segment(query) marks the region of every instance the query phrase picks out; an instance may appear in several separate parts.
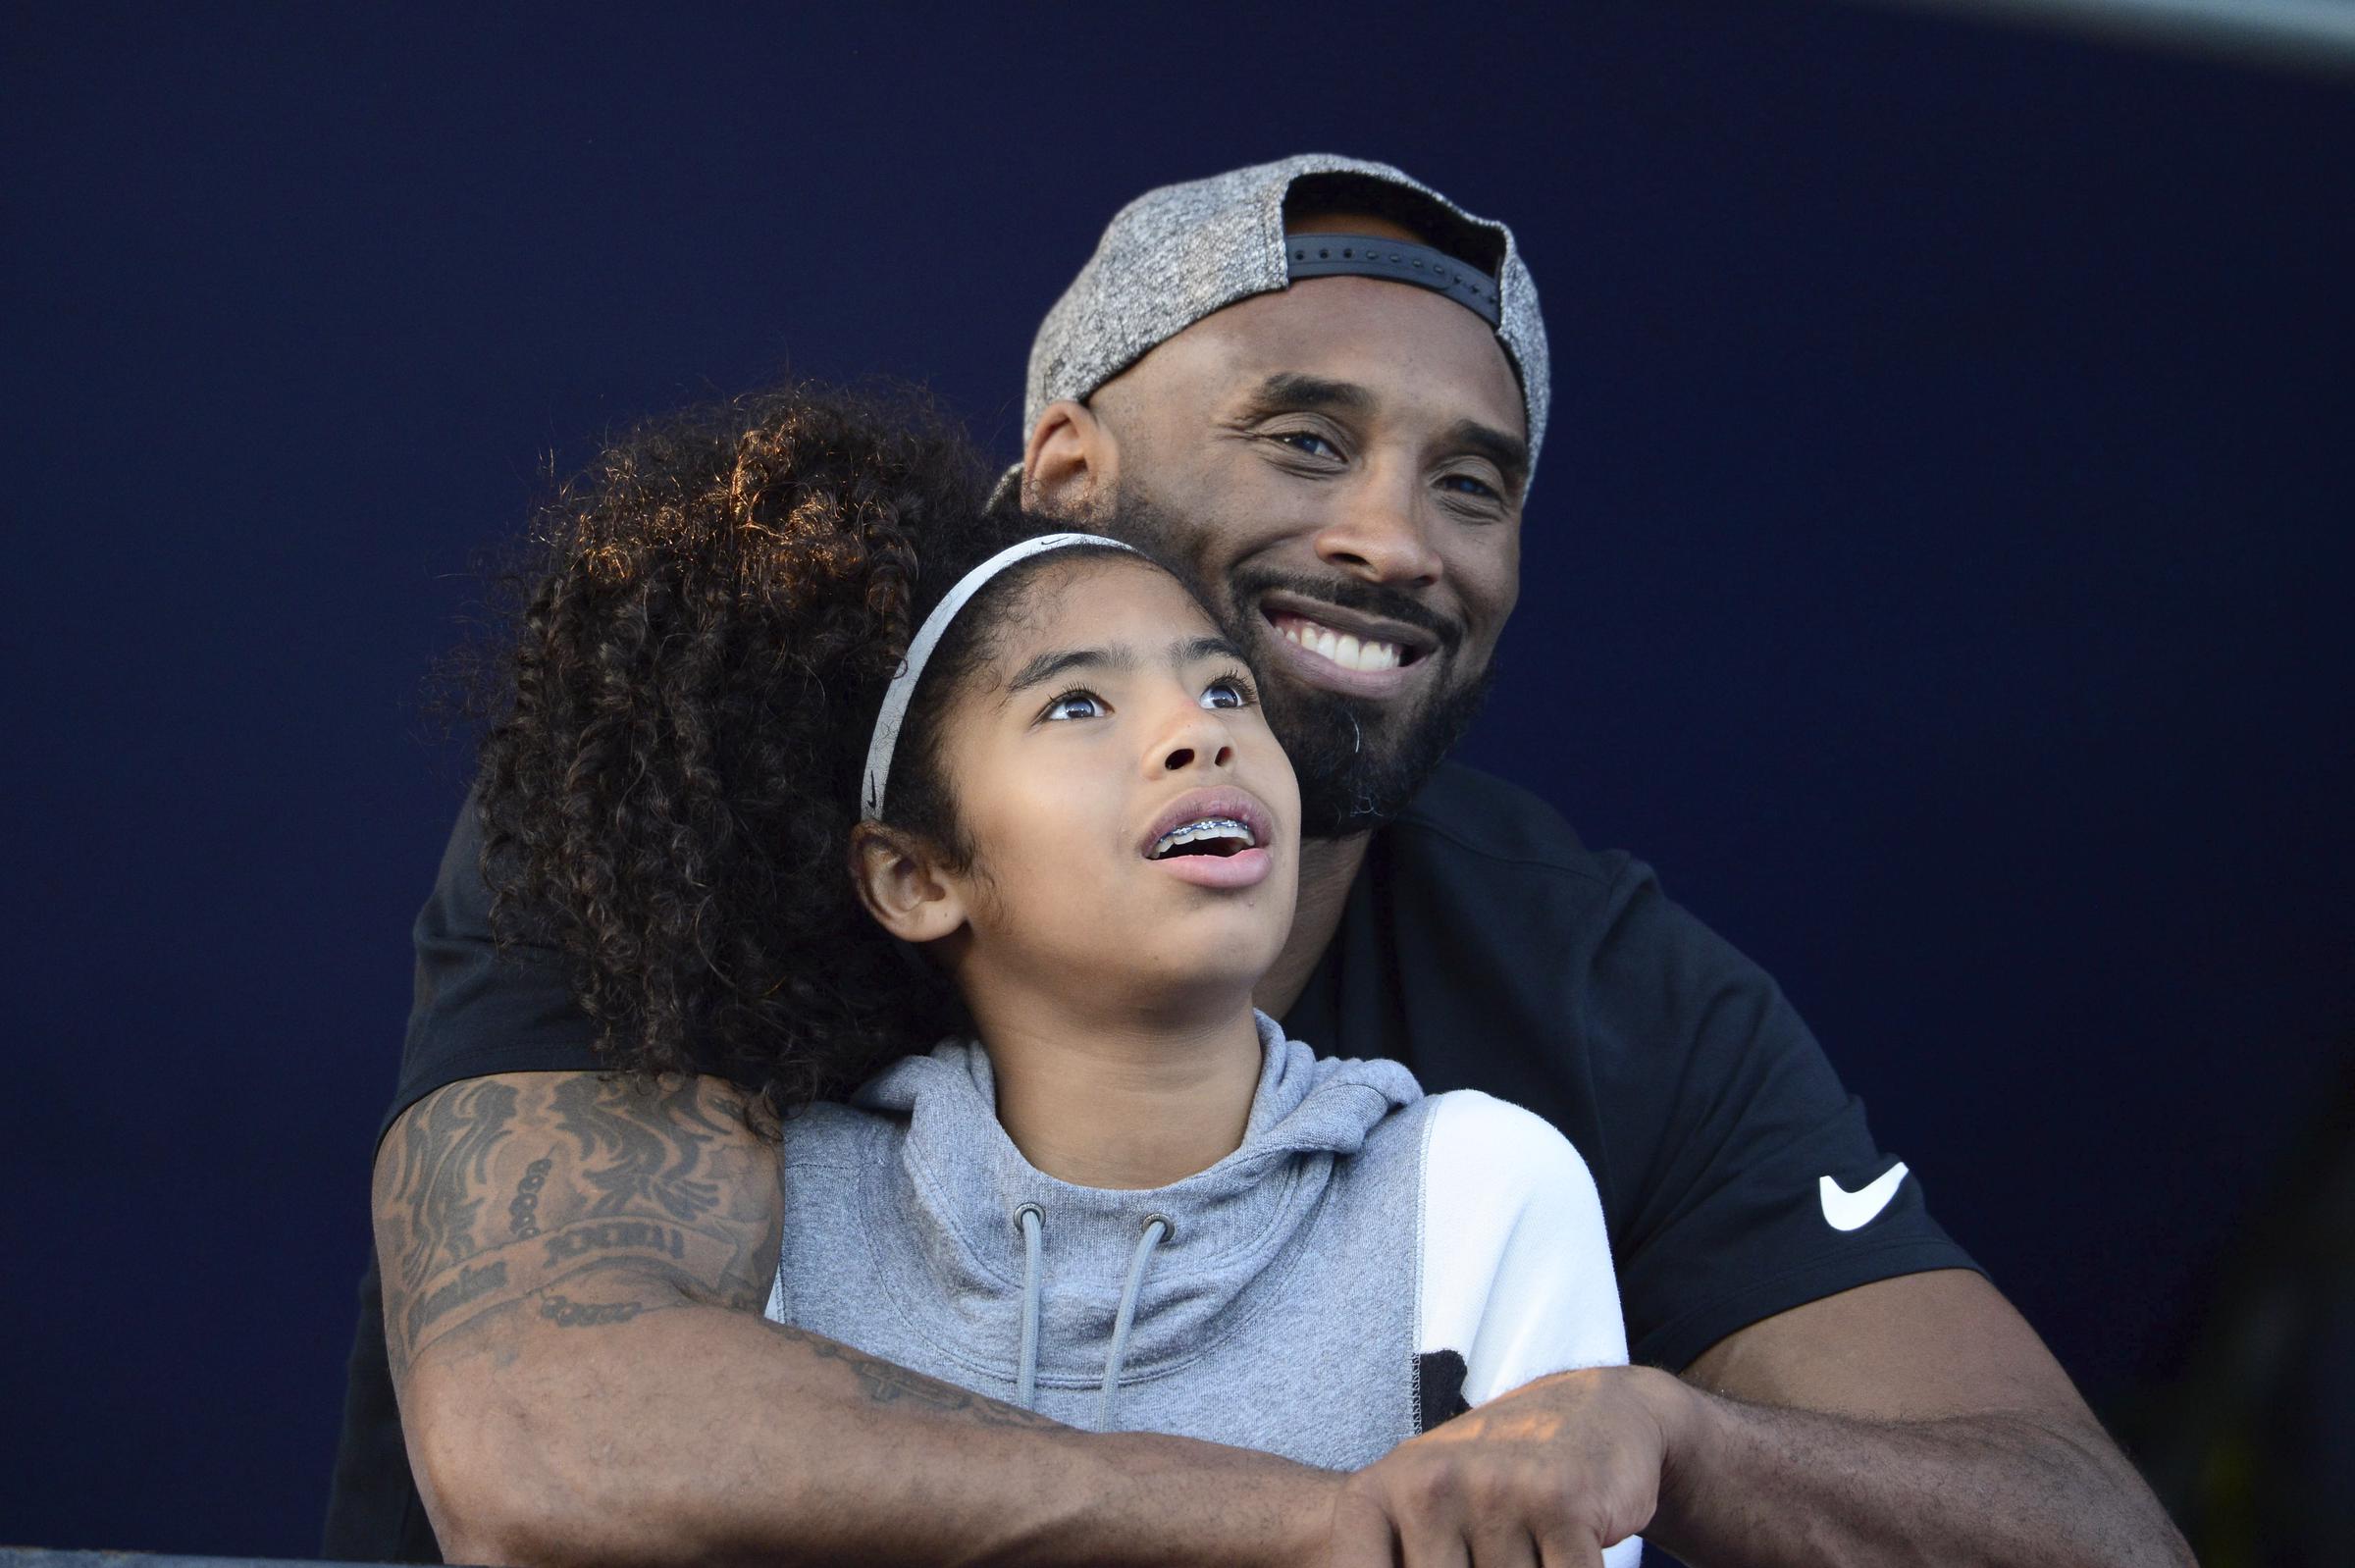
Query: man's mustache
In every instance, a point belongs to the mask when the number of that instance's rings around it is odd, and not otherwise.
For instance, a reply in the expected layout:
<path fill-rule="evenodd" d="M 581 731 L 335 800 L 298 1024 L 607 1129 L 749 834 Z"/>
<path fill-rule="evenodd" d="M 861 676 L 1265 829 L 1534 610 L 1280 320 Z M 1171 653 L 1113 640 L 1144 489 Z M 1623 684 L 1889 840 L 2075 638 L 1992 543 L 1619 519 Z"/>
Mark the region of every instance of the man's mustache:
<path fill-rule="evenodd" d="M 1440 614 L 1416 599 L 1397 590 L 1345 577 L 1320 578 L 1254 569 L 1233 573 L 1229 582 L 1237 610 L 1254 603 L 1271 592 L 1282 592 L 1304 601 L 1321 601 L 1339 608 L 1387 618 L 1431 634 L 1444 652 L 1452 653 L 1464 640 L 1465 628 L 1461 622 Z"/>

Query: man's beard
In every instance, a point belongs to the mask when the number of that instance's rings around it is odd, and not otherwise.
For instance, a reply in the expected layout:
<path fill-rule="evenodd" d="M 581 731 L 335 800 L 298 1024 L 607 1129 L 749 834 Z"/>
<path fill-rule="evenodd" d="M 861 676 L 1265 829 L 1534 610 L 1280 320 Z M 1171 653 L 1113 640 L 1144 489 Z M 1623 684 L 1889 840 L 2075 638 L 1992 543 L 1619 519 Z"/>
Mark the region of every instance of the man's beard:
<path fill-rule="evenodd" d="M 1493 662 L 1452 689 L 1440 688 L 1414 712 L 1275 677 L 1264 667 L 1282 655 L 1269 649 L 1253 658 L 1261 667 L 1261 697 L 1270 727 L 1288 755 L 1299 782 L 1304 837 L 1330 839 L 1374 830 L 1402 811 L 1473 723 L 1493 682 Z M 1244 567 L 1223 584 L 1202 581 L 1197 561 L 1183 542 L 1200 531 L 1134 494 L 1125 494 L 1095 526 L 1143 549 L 1179 578 L 1246 653 L 1263 649 L 1280 634 L 1252 607 L 1271 590 L 1381 616 L 1432 632 L 1440 648 L 1428 657 L 1453 660 L 1465 638 L 1462 626 L 1438 615 L 1412 596 L 1350 578 L 1312 578 Z"/>
<path fill-rule="evenodd" d="M 1292 760 L 1301 791 L 1303 835 L 1312 838 L 1334 838 L 1371 830 L 1392 820 L 1416 795 L 1471 726 L 1492 683 L 1492 663 L 1464 685 L 1439 694 L 1388 738 L 1379 733 L 1380 705 L 1331 692 L 1290 687 L 1262 691 L 1271 727 Z"/>

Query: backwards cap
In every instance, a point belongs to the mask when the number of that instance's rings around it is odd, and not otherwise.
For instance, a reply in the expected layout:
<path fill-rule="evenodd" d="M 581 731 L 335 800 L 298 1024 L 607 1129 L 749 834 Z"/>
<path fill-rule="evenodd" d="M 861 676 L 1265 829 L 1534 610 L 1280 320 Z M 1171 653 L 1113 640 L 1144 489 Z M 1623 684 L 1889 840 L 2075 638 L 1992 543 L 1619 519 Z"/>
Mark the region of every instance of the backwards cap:
<path fill-rule="evenodd" d="M 1430 287 L 1488 320 L 1519 378 L 1524 398 L 1533 472 L 1550 403 L 1547 343 L 1535 287 L 1506 225 L 1473 216 L 1392 166 L 1328 154 L 1306 154 L 1147 192 L 1116 214 L 1093 255 L 1043 321 L 1033 343 L 1026 386 L 1024 430 L 1032 429 L 1050 401 L 1081 400 L 1155 346 L 1221 308 L 1256 294 L 1283 289 L 1296 278 L 1341 274 L 1381 277 Z M 1282 208 L 1296 182 L 1317 188 L 1323 206 L 1387 216 L 1436 242 L 1436 247 L 1323 234 L 1286 236 Z"/>

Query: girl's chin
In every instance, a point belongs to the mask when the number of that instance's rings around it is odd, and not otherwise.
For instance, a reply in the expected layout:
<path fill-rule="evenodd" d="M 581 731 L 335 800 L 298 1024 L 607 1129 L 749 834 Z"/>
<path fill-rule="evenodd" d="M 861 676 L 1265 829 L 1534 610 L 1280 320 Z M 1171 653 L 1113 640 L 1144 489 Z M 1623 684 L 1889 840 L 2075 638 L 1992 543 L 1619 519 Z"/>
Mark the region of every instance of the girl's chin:
<path fill-rule="evenodd" d="M 1112 1014 L 1130 1014 L 1138 1022 L 1199 1026 L 1252 1009 L 1254 993 L 1282 952 L 1282 934 L 1255 928 L 1204 924 L 1182 934 L 1164 925 L 1157 940 L 1140 940 L 1088 967 L 1096 1004 L 1109 1003 Z"/>

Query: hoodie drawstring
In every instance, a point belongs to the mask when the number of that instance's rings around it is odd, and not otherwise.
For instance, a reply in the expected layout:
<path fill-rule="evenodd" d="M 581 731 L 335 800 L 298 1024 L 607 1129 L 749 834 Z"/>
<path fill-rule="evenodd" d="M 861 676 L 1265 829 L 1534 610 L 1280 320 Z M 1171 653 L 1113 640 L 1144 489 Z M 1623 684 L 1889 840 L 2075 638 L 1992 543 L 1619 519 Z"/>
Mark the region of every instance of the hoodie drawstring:
<path fill-rule="evenodd" d="M 1016 1212 L 1024 1246 L 1024 1277 L 1020 1321 L 1016 1402 L 1024 1409 L 1034 1408 L 1034 1401 L 1041 1295 L 1042 1212 L 1037 1204 L 1023 1203 Z"/>
<path fill-rule="evenodd" d="M 1111 1430 L 1121 1368 L 1146 1266 L 1155 1248 L 1171 1229 L 1170 1222 L 1158 1215 L 1148 1218 L 1125 1281 L 1117 1313 L 1100 1394 L 1097 1430 L 1104 1433 Z"/>
<path fill-rule="evenodd" d="M 1024 1409 L 1035 1409 L 1035 1389 L 1042 1296 L 1043 1210 L 1036 1203 L 1022 1203 L 1014 1215 L 1023 1240 L 1024 1261 L 1016 1395 L 1016 1402 Z M 1126 1277 L 1117 1312 L 1099 1396 L 1098 1431 L 1110 1431 L 1121 1371 L 1147 1265 L 1156 1247 L 1173 1231 L 1171 1222 L 1161 1215 L 1148 1217 Z"/>

